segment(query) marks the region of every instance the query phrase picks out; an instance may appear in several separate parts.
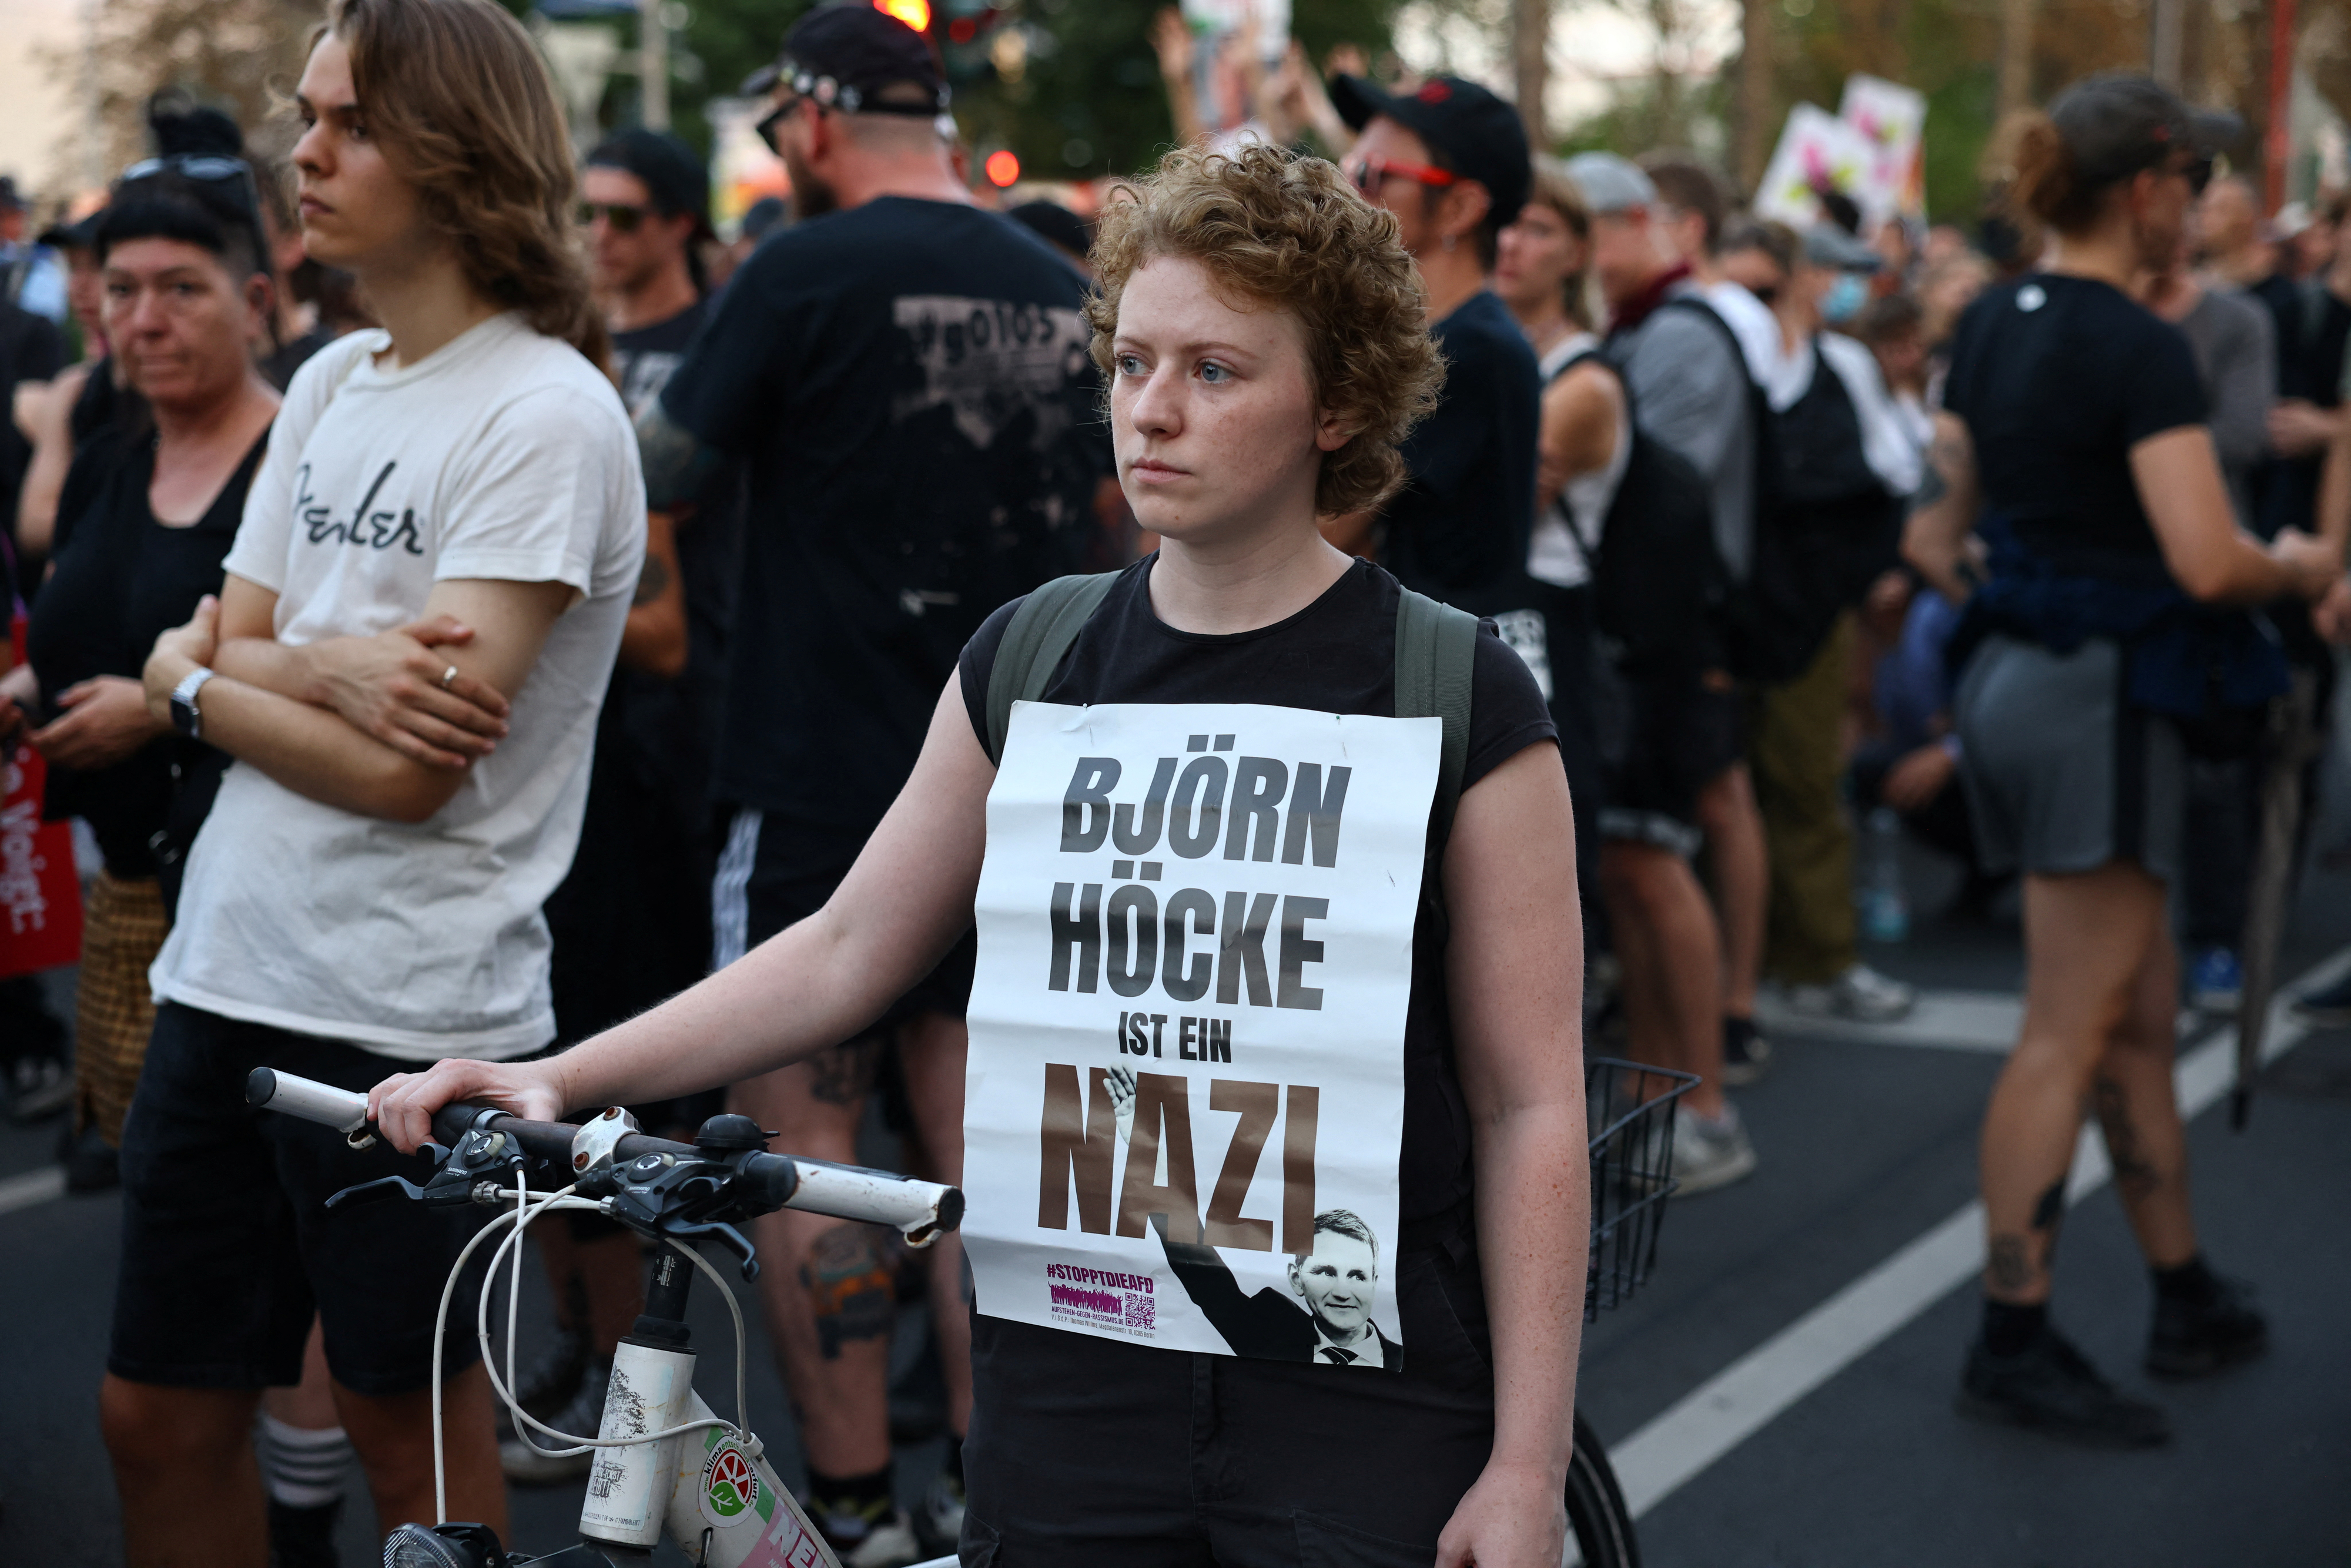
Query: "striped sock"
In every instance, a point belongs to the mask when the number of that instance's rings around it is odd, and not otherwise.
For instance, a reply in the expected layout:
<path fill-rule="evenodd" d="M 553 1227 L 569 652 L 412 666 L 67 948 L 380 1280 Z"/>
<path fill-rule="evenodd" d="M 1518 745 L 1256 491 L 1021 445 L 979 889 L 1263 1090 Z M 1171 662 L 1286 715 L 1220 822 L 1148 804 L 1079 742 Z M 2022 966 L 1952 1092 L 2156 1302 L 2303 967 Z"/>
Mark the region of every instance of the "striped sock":
<path fill-rule="evenodd" d="M 341 1427 L 316 1430 L 296 1427 L 265 1413 L 260 1416 L 256 1436 L 259 1459 L 271 1498 L 287 1506 L 306 1509 L 328 1506 L 342 1497 L 346 1476 L 356 1456 L 349 1439 Z"/>

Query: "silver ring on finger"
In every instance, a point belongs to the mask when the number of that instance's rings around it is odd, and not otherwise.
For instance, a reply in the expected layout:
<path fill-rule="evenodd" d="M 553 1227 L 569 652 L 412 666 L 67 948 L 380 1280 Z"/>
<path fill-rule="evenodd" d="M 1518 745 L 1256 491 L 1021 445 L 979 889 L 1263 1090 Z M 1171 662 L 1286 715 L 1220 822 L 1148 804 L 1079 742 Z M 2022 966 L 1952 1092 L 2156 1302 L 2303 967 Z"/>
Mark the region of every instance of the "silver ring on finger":
<path fill-rule="evenodd" d="M 457 666 L 453 664 L 448 665 L 437 683 L 442 689 L 448 690 L 459 673 Z"/>

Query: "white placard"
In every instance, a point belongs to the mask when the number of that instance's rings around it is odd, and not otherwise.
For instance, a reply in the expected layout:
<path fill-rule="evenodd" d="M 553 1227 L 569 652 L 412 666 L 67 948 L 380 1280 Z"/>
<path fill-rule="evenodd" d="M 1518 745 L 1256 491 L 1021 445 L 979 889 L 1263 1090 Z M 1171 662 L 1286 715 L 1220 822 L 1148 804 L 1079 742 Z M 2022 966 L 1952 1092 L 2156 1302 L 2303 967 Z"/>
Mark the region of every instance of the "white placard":
<path fill-rule="evenodd" d="M 1395 1365 L 1402 1352 L 1392 1283 L 1413 939 L 1442 723 L 1251 705 L 1019 705 L 987 806 L 987 849 L 977 900 L 978 965 L 969 1011 L 964 1227 L 980 1312 L 1000 1318 L 1177 1350 Z M 1168 1215 L 1171 1248 L 1155 1230 L 1153 1215 Z"/>
<path fill-rule="evenodd" d="M 1859 134 L 1871 149 L 1859 188 L 1850 193 L 1873 222 L 1894 214 L 1924 214 L 1921 156 L 1927 100 L 1922 93 L 1896 83 L 1856 72 L 1846 79 L 1838 117 Z"/>
<path fill-rule="evenodd" d="M 1819 221 L 1822 213 L 1815 191 L 1833 187 L 1860 201 L 1862 181 L 1876 153 L 1870 142 L 1854 127 L 1811 103 L 1793 105 L 1757 192 L 1754 206 L 1757 214 L 1802 227 Z"/>

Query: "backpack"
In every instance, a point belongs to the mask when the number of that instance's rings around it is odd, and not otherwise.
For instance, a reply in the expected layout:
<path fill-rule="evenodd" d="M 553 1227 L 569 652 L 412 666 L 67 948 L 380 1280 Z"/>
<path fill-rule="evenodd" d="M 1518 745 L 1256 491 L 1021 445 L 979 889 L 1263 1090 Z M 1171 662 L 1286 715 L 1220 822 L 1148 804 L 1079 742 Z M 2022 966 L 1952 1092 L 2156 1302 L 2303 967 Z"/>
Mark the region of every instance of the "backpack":
<path fill-rule="evenodd" d="M 1729 669 L 1746 681 L 1771 685 L 1792 679 L 1810 664 L 1819 647 L 1811 605 L 1813 598 L 1802 552 L 1789 536 L 1792 518 L 1787 490 L 1788 468 L 1782 448 L 1778 419 L 1761 385 L 1755 381 L 1740 340 L 1729 323 L 1704 299 L 1686 294 L 1667 300 L 1657 311 L 1679 310 L 1709 324 L 1720 335 L 1745 382 L 1754 444 L 1751 540 L 1748 575 L 1729 587 L 1726 603 Z"/>
<path fill-rule="evenodd" d="M 1410 590 L 1402 588 L 1395 632 L 1395 717 L 1437 716 L 1443 724 L 1439 773 L 1422 892 L 1423 902 L 1442 917 L 1437 874 L 1461 790 L 1469 739 L 1478 618 Z M 1030 592 L 1010 620 L 992 668 L 987 692 L 987 752 L 992 763 L 1000 763 L 1015 701 L 1039 701 L 1061 660 L 1122 572 L 1059 577 Z"/>
<path fill-rule="evenodd" d="M 1614 645 L 1615 664 L 1628 674 L 1669 669 L 1701 670 L 1719 666 L 1724 659 L 1724 621 L 1731 583 L 1713 534 L 1711 497 L 1701 475 L 1686 458 L 1642 434 L 1632 410 L 1632 393 L 1619 373 L 1632 448 L 1597 540 L 1586 538 L 1563 493 L 1552 503 L 1591 572 L 1594 625 Z M 1558 373 L 1562 378 L 1590 359 L 1609 363 L 1598 350 L 1590 350 L 1569 360 Z"/>

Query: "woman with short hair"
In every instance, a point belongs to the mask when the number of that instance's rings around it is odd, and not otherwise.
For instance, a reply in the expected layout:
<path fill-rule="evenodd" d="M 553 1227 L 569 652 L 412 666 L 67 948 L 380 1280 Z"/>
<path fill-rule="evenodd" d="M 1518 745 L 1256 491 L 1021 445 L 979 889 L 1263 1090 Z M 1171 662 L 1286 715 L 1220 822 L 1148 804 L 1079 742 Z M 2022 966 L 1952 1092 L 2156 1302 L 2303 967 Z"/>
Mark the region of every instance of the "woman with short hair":
<path fill-rule="evenodd" d="M 855 1035 L 978 920 L 965 1166 L 977 1313 L 965 1560 L 1049 1564 L 1352 1562 L 1547 1568 L 1560 1560 L 1588 1221 L 1572 809 L 1549 718 L 1528 669 L 1489 626 L 1406 594 L 1388 573 L 1325 544 L 1316 517 L 1374 506 L 1404 479 L 1396 444 L 1432 400 L 1441 371 L 1395 217 L 1366 204 L 1327 162 L 1253 146 L 1226 157 L 1178 151 L 1103 219 L 1092 256 L 1104 290 L 1089 309 L 1124 492 L 1162 549 L 1117 575 L 1055 583 L 996 612 L 967 647 L 909 783 L 828 905 L 664 1006 L 543 1063 L 449 1062 L 379 1084 L 371 1105 L 385 1134 L 413 1148 L 451 1100 L 486 1101 L 534 1115 L 735 1082 Z M 1448 649 L 1467 704 L 1426 701 L 1419 628 Z"/>
<path fill-rule="evenodd" d="M 114 1156 L 153 1019 L 146 973 L 163 940 L 181 858 L 208 807 L 223 758 L 149 714 L 138 675 L 156 636 L 191 617 L 204 595 L 214 593 L 280 400 L 254 363 L 267 343 L 273 291 L 250 171 L 240 160 L 169 158 L 116 187 L 92 234 L 108 339 L 141 415 L 135 425 L 98 434 L 77 455 L 61 491 L 54 571 L 30 613 L 26 663 L 0 683 L 0 725 L 28 709 L 47 717 L 28 737 L 49 761 L 48 811 L 89 821 L 104 861 L 89 894 L 77 998 L 75 1183 L 86 1187 L 112 1186 Z"/>

